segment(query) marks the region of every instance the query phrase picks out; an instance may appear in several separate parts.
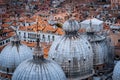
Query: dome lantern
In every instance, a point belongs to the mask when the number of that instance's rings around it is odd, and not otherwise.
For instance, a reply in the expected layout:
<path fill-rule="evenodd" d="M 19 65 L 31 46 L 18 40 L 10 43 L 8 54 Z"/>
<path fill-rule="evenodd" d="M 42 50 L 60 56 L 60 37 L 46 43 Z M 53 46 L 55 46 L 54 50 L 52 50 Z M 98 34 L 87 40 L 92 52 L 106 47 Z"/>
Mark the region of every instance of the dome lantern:
<path fill-rule="evenodd" d="M 91 18 L 86 20 L 85 20 L 81 22 L 81 28 L 87 30 L 85 31 L 89 31 L 92 27 L 92 29 L 94 32 L 99 32 L 103 30 L 103 21 L 99 20 L 96 18 Z M 92 23 L 92 25 L 89 24 Z"/>
<path fill-rule="evenodd" d="M 19 47 L 21 44 L 19 36 L 17 34 L 12 38 L 11 42 L 12 46 L 14 46 Z"/>
<path fill-rule="evenodd" d="M 44 56 L 42 49 L 40 44 L 39 46 L 40 40 L 39 42 L 39 38 L 37 38 L 37 46 L 36 46 L 34 51 L 33 58 L 34 60 L 38 60 L 43 59 L 43 54 Z"/>
<path fill-rule="evenodd" d="M 79 32 L 77 31 L 81 28 L 80 27 L 77 21 L 71 18 L 72 19 L 67 20 L 63 25 L 63 30 L 66 32 Z"/>
<path fill-rule="evenodd" d="M 87 28 L 86 30 L 88 35 L 94 35 L 95 34 L 95 30 L 94 32 L 92 25 L 92 21 L 91 18 L 89 22 L 90 28 Z"/>

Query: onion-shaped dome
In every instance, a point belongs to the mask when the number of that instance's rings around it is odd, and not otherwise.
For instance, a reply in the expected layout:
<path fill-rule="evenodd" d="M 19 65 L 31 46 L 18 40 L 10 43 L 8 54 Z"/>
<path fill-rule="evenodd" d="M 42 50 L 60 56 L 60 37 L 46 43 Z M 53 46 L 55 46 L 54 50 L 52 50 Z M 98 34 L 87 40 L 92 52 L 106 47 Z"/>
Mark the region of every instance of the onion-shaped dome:
<path fill-rule="evenodd" d="M 95 18 L 90 18 L 92 19 L 88 19 L 81 22 L 81 28 L 86 29 L 86 31 L 90 31 L 91 29 L 96 32 L 102 31 L 103 29 L 103 21 L 99 20 Z M 91 24 L 91 25 L 90 26 L 90 24 Z"/>
<path fill-rule="evenodd" d="M 117 63 L 114 68 L 113 73 L 113 77 L 112 75 L 113 80 L 120 80 L 120 70 L 119 72 L 120 68 L 120 61 L 118 62 Z"/>
<path fill-rule="evenodd" d="M 51 60 L 45 59 L 43 56 L 43 52 L 41 46 L 39 46 L 39 42 L 37 42 L 37 46 L 34 51 L 33 59 L 29 59 L 23 62 L 18 66 L 13 75 L 12 80 L 67 80 L 63 71 L 61 67 L 55 62 Z"/>
<path fill-rule="evenodd" d="M 48 58 L 52 59 L 58 63 L 60 65 L 61 65 L 68 78 L 72 78 L 72 79 L 74 78 L 79 80 L 84 79 L 91 76 L 93 73 L 93 54 L 91 46 L 89 42 L 85 38 L 81 37 L 80 36 L 78 33 L 79 27 L 78 22 L 74 20 L 70 20 L 66 21 L 63 25 L 63 29 L 65 30 L 65 35 L 59 38 L 55 41 L 53 43 L 50 49 L 48 56 Z"/>
<path fill-rule="evenodd" d="M 69 32 L 76 31 L 77 32 L 78 31 L 80 27 L 77 21 L 75 20 L 70 20 L 66 21 L 63 25 L 63 29 L 65 32 Z"/>
<path fill-rule="evenodd" d="M 93 29 L 92 25 L 93 26 L 92 20 L 90 18 L 89 23 L 89 30 L 87 30 L 86 34 L 87 32 L 87 37 L 86 35 L 87 38 L 90 42 L 92 46 L 94 54 L 94 65 L 98 65 L 106 63 L 108 60 L 108 49 L 105 41 L 105 37 L 96 33 L 97 32 Z"/>
<path fill-rule="evenodd" d="M 21 41 L 19 40 L 18 36 L 15 36 L 13 41 L 2 50 L 0 56 L 0 73 L 3 73 L 12 74 L 18 65 L 23 61 L 27 59 L 32 57 L 32 52 L 29 47 L 28 47 L 25 45 L 19 42 Z"/>

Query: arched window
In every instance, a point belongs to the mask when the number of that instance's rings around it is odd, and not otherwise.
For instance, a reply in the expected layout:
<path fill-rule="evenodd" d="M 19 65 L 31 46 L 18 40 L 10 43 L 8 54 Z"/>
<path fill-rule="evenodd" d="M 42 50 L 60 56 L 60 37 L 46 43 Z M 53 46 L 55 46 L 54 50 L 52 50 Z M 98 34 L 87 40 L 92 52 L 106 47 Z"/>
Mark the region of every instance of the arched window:
<path fill-rule="evenodd" d="M 50 35 L 48 35 L 48 40 L 50 43 Z"/>
<path fill-rule="evenodd" d="M 0 43 L 1 46 L 3 44 L 1 43 Z"/>
<path fill-rule="evenodd" d="M 4 45 L 4 42 L 3 43 Z"/>
<path fill-rule="evenodd" d="M 8 43 L 8 40 L 6 40 L 6 43 Z"/>
<path fill-rule="evenodd" d="M 45 43 L 45 35 L 44 36 L 43 34 L 42 39 Z"/>
<path fill-rule="evenodd" d="M 26 33 L 24 33 L 24 39 L 26 37 Z"/>
<path fill-rule="evenodd" d="M 21 35 L 21 32 L 19 32 L 19 35 Z"/>
<path fill-rule="evenodd" d="M 53 35 L 52 37 L 52 41 L 54 41 L 55 40 Z"/>

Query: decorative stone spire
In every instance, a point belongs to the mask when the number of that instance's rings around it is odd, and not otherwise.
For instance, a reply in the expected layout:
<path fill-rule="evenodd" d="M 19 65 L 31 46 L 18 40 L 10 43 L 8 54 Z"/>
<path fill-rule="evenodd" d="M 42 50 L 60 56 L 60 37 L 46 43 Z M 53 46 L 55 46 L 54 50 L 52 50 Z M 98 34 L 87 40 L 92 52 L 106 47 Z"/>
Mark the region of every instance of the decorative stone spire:
<path fill-rule="evenodd" d="M 17 33 L 19 28 L 18 26 L 12 27 L 14 29 L 15 32 L 15 36 L 14 35 L 11 42 L 14 47 L 15 44 L 18 47 L 21 43 L 20 43 L 20 38 L 19 35 Z M 16 24 L 19 22 L 16 22 Z M 17 21 L 17 20 L 16 20 Z"/>
<path fill-rule="evenodd" d="M 43 51 L 41 45 L 40 43 L 39 45 L 40 41 L 38 37 L 37 39 L 37 44 L 34 50 L 34 52 L 33 59 L 37 60 L 44 59 L 43 55 Z"/>
<path fill-rule="evenodd" d="M 43 51 L 41 46 L 39 37 L 38 36 L 38 19 L 36 19 L 37 25 L 36 24 L 37 35 L 36 33 L 37 37 L 36 35 L 37 42 L 36 40 L 37 43 L 35 48 L 34 51 L 33 59 L 36 60 L 40 60 L 44 59 L 43 55 Z"/>

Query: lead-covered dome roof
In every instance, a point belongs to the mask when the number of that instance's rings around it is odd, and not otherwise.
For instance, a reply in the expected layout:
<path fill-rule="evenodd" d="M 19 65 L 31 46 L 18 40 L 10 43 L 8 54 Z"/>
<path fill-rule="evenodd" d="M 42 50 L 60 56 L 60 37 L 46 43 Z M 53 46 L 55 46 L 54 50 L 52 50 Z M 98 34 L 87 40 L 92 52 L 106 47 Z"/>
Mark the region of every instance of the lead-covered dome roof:
<path fill-rule="evenodd" d="M 15 39 L 17 38 L 19 37 L 17 37 L 9 44 L 1 51 L 0 58 L 0 72 L 5 73 L 12 74 L 17 66 L 22 62 L 27 59 L 32 57 L 32 52 L 29 47 L 28 47 L 25 45 L 21 43 L 19 39 Z"/>
<path fill-rule="evenodd" d="M 120 80 L 120 70 L 119 72 L 120 68 L 120 60 L 115 66 L 113 72 L 113 77 L 112 75 L 113 80 Z"/>
<path fill-rule="evenodd" d="M 93 54 L 94 58 L 94 62 L 93 60 L 94 65 L 98 65 L 106 63 L 105 62 L 106 59 L 107 61 L 107 56 L 106 58 L 107 54 L 106 51 L 107 51 L 106 47 L 106 45 L 104 43 L 105 37 L 97 34 L 93 32 L 88 32 L 86 33 L 88 34 L 84 35 L 85 39 L 86 37 L 91 44 L 93 49 L 94 56 Z M 106 50 L 105 50 L 105 49 L 106 49 Z"/>
<path fill-rule="evenodd" d="M 43 56 L 43 52 L 41 46 L 39 46 L 39 42 L 37 42 L 37 46 L 34 51 L 33 59 L 29 59 L 23 62 L 18 66 L 13 75 L 12 80 L 67 80 L 63 71 L 59 65 L 55 62 L 51 60 L 45 59 Z"/>
<path fill-rule="evenodd" d="M 104 30 L 103 29 L 103 21 L 99 20 L 95 18 L 93 18 L 85 20 L 80 23 L 81 24 L 81 28 L 86 30 L 88 32 L 92 31 L 97 32 Z"/>
<path fill-rule="evenodd" d="M 108 49 L 108 47 L 105 40 L 106 38 L 104 36 L 97 33 L 93 31 L 91 32 L 85 32 L 87 33 L 83 36 L 86 37 L 88 39 L 92 46 L 94 55 L 93 54 L 94 58 L 94 62 L 93 60 L 94 64 L 94 65 L 98 65 L 107 63 L 109 58 Z"/>
<path fill-rule="evenodd" d="M 76 20 L 70 20 L 66 21 L 63 25 L 63 27 L 65 31 L 65 36 L 64 34 L 61 38 L 60 36 L 57 40 L 55 40 L 50 48 L 48 55 L 49 58 L 52 59 L 62 66 L 62 67 L 68 78 L 72 77 L 73 78 L 83 79 L 84 77 L 92 75 L 93 71 L 93 54 L 91 46 L 89 42 L 85 38 L 80 36 L 78 33 L 79 28 L 78 23 Z"/>
<path fill-rule="evenodd" d="M 94 55 L 94 62 L 93 60 L 95 66 L 96 65 L 100 65 L 105 63 L 105 60 L 107 60 L 106 54 L 104 50 L 106 49 L 104 46 L 106 46 L 100 41 L 96 41 L 91 43 L 93 49 Z M 105 48 L 105 49 L 104 49 L 104 48 Z"/>
<path fill-rule="evenodd" d="M 87 32 L 85 37 L 91 42 L 100 41 L 106 40 L 105 39 L 105 37 L 94 32 Z"/>
<path fill-rule="evenodd" d="M 63 71 L 59 65 L 53 61 L 45 59 L 37 61 L 34 60 L 34 59 L 31 59 L 27 60 L 20 64 L 17 68 L 13 75 L 12 80 L 67 80 Z"/>

